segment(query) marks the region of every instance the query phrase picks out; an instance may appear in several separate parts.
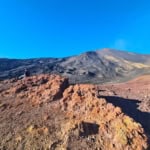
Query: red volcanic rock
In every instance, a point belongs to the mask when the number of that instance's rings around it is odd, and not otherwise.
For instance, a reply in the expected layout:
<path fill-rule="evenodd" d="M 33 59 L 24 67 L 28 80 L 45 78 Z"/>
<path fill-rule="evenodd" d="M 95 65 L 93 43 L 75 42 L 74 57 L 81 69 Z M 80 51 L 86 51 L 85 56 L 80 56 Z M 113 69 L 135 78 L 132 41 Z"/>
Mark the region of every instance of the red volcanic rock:
<path fill-rule="evenodd" d="M 67 89 L 65 90 L 63 98 L 61 102 L 62 104 L 62 109 L 65 110 L 72 123 L 72 124 L 76 124 L 75 130 L 80 127 L 80 126 L 84 120 L 88 127 L 88 124 L 94 125 L 99 127 L 96 135 L 94 131 L 93 132 L 93 136 L 92 134 L 86 135 L 89 133 L 86 133 L 87 129 L 83 132 L 83 136 L 84 135 L 91 139 L 94 139 L 95 142 L 92 146 L 93 149 L 100 148 L 108 150 L 114 150 L 119 149 L 117 150 L 126 149 L 141 149 L 145 147 L 146 149 L 146 145 L 145 143 L 141 144 L 138 143 L 142 142 L 145 138 L 146 141 L 146 136 L 140 136 L 140 133 L 143 134 L 143 129 L 142 129 L 140 124 L 136 123 L 134 120 L 122 113 L 120 108 L 119 107 L 115 107 L 111 104 L 106 102 L 106 100 L 101 98 L 100 100 L 97 96 L 97 87 L 93 85 L 74 85 L 76 86 L 71 86 Z M 72 145 L 76 145 L 73 143 L 79 143 L 78 136 L 73 135 L 73 133 L 71 133 L 70 140 L 68 143 L 70 149 L 74 149 Z M 91 143 L 87 140 L 86 142 L 84 143 L 89 143 L 84 146 L 90 148 Z M 88 130 L 94 130 L 92 128 Z M 84 149 L 84 147 L 81 148 Z"/>
<path fill-rule="evenodd" d="M 42 75 L 25 78 L 21 80 L 9 80 L 0 82 L 0 123 L 0 149 L 36 149 L 65 150 L 69 149 L 74 150 L 81 149 L 96 150 L 100 149 L 107 150 L 142 150 L 148 148 L 147 138 L 140 124 L 136 122 L 131 118 L 123 113 L 119 107 L 116 107 L 109 103 L 103 98 L 99 98 L 99 90 L 97 86 L 93 85 L 68 85 L 68 79 L 55 75 Z"/>
<path fill-rule="evenodd" d="M 39 104 L 45 102 L 49 102 L 54 101 L 61 98 L 64 90 L 69 86 L 68 81 L 68 79 L 64 78 L 59 77 L 61 76 L 51 75 L 52 76 L 46 75 L 42 75 L 38 76 L 35 76 L 27 78 L 25 78 L 16 82 L 10 82 L 10 84 L 12 87 L 5 91 L 8 93 L 15 94 L 18 98 L 22 98 L 24 97 L 33 104 Z"/>

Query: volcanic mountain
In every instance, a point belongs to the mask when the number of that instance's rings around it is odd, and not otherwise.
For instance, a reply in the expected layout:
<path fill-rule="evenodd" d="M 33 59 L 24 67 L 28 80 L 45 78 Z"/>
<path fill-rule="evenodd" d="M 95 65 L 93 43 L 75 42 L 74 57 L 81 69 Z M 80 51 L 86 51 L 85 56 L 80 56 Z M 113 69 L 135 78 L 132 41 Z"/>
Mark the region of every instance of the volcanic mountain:
<path fill-rule="evenodd" d="M 70 82 L 73 83 L 97 83 L 116 82 L 120 82 L 129 80 L 137 76 L 139 76 L 145 74 L 150 74 L 150 55 L 145 55 L 133 53 L 105 48 L 104 50 L 91 51 L 84 53 L 78 56 L 67 57 L 63 58 L 53 58 L 19 59 L 0 59 L 0 80 L 13 78 L 18 77 L 23 74 L 25 67 L 29 70 L 32 75 L 41 74 L 56 74 L 61 75 L 65 77 L 68 77 Z"/>
<path fill-rule="evenodd" d="M 149 125 L 149 119 L 150 117 L 149 113 L 143 114 L 143 112 L 137 109 L 135 100 L 129 100 L 132 102 L 128 103 L 129 99 L 119 98 L 119 91 L 112 91 L 112 85 L 102 86 L 87 84 L 80 84 L 70 85 L 67 78 L 61 77 L 57 75 L 39 75 L 20 79 L 22 80 L 15 79 L 0 81 L 0 149 L 5 150 L 24 150 L 38 149 L 45 150 L 112 150 L 144 150 L 148 149 Z M 126 91 L 129 86 L 123 85 L 122 86 Z M 134 91 L 132 85 L 130 91 L 130 92 Z M 122 88 L 120 86 L 113 89 Z M 137 80 L 131 81 L 136 83 Z"/>

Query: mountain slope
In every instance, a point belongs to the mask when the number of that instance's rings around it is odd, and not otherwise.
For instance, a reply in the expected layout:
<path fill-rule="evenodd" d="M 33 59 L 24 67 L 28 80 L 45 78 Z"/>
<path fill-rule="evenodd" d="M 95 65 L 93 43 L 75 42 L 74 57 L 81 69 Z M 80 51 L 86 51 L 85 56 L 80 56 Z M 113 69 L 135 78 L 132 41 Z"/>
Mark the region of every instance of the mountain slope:
<path fill-rule="evenodd" d="M 20 60 L 4 59 L 0 59 L 0 80 L 4 79 L 16 77 L 20 76 L 23 72 L 24 68 L 26 68 L 30 71 L 32 75 L 44 73 L 53 73 L 62 75 L 68 77 L 72 83 L 84 83 L 88 82 L 96 83 L 115 82 L 119 82 L 128 80 L 133 78 L 136 76 L 144 74 L 149 74 L 150 72 L 150 55 L 143 55 L 132 53 L 121 51 L 109 49 L 102 49 L 104 50 L 94 51 L 90 51 L 77 56 L 62 58 L 46 58 L 32 59 Z"/>

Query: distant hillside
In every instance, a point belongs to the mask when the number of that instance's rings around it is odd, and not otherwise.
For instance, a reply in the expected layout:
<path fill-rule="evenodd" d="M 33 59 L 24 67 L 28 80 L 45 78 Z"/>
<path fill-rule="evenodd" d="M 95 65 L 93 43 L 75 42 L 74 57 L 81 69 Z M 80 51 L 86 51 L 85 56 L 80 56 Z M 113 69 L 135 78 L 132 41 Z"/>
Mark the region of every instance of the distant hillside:
<path fill-rule="evenodd" d="M 95 51 L 90 51 L 77 56 L 62 58 L 47 58 L 25 59 L 21 60 L 17 59 L 0 59 L 0 80 L 11 78 L 18 77 L 23 74 L 24 70 L 24 68 L 26 68 L 30 71 L 32 75 L 38 74 L 53 73 L 68 77 L 72 83 L 97 83 L 116 82 L 120 82 L 129 80 L 137 76 L 144 74 L 150 74 L 150 55 L 145 55 L 127 52 L 109 49 L 105 49 L 101 50 Z"/>

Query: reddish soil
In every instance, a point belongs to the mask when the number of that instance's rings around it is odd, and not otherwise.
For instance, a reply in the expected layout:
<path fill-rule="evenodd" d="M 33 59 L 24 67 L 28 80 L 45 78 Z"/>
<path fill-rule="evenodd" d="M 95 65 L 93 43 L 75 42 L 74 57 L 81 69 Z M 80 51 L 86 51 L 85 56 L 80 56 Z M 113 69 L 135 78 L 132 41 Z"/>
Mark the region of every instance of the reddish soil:
<path fill-rule="evenodd" d="M 69 85 L 68 79 L 55 75 L 40 75 L 38 76 L 29 77 L 21 80 L 6 80 L 0 82 L 0 149 L 5 150 L 32 150 L 30 149 L 40 150 L 92 150 L 147 150 L 148 146 L 149 125 L 149 120 L 150 115 L 146 108 L 141 106 L 141 109 L 146 112 L 143 112 L 137 108 L 137 103 L 140 103 L 140 100 L 144 103 L 145 99 L 141 99 L 143 94 L 145 94 L 144 87 L 149 90 L 148 85 L 143 85 L 137 81 L 132 81 L 127 84 L 99 86 L 85 84 Z M 134 83 L 139 84 L 144 88 L 139 89 L 139 97 L 132 97 L 135 91 L 134 88 Z"/>

